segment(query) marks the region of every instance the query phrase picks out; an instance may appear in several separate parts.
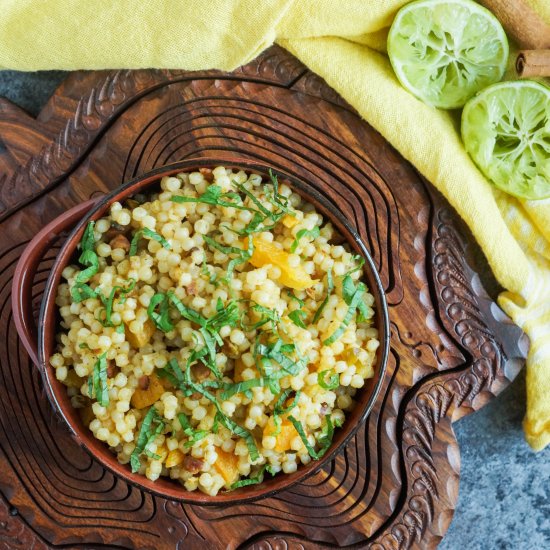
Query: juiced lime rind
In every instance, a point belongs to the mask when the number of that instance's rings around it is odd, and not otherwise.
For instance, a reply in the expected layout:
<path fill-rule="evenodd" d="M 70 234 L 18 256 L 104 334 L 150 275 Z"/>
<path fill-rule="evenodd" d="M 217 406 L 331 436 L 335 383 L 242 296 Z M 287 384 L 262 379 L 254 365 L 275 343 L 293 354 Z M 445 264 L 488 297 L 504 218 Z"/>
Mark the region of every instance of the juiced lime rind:
<path fill-rule="evenodd" d="M 504 82 L 490 86 L 469 101 L 464 108 L 462 115 L 462 138 L 466 149 L 476 164 L 488 179 L 503 191 L 520 198 L 534 200 L 550 197 L 550 88 L 534 81 L 524 80 L 515 82 Z"/>
<path fill-rule="evenodd" d="M 406 5 L 398 12 L 388 35 L 388 52 L 392 66 L 401 84 L 418 98 L 431 106 L 449 109 L 462 107 L 468 99 L 481 89 L 500 80 L 505 72 L 509 50 L 506 34 L 497 19 L 486 9 L 470 0 L 419 0 Z M 443 50 L 447 47 L 454 52 L 453 59 Z"/>

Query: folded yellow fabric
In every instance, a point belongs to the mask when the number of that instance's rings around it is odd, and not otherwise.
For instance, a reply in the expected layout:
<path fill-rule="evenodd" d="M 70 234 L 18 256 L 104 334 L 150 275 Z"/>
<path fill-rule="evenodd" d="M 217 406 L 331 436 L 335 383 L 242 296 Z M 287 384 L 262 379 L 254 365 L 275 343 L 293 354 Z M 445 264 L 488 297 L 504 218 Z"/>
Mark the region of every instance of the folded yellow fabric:
<path fill-rule="evenodd" d="M 529 335 L 531 342 L 527 372 L 527 412 L 524 425 L 527 441 L 538 451 L 550 443 L 550 199 L 536 202 L 521 201 L 501 193 L 488 183 L 467 155 L 461 143 L 456 115 L 428 107 L 406 92 L 398 83 L 384 54 L 386 32 L 396 12 L 407 0 L 200 0 L 179 1 L 175 0 L 98 0 L 86 3 L 76 0 L 0 0 L 0 67 L 17 69 L 138 68 L 144 67 L 193 69 L 210 68 L 232 69 L 248 61 L 276 40 L 322 77 L 350 103 L 440 190 L 468 224 L 485 253 L 498 281 L 507 289 L 499 298 L 500 305 Z M 550 3 L 546 0 L 529 0 L 532 5 L 550 24 Z"/>

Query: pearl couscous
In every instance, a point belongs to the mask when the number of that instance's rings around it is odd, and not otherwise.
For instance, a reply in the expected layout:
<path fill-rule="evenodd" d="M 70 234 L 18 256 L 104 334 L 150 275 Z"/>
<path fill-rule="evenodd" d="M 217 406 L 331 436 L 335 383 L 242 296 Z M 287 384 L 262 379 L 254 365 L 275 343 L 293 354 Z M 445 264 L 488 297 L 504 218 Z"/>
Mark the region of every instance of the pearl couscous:
<path fill-rule="evenodd" d="M 49 359 L 58 379 L 66 385 L 73 405 L 96 438 L 107 443 L 120 462 L 155 481 L 161 474 L 180 481 L 188 491 L 199 490 L 209 495 L 262 481 L 265 474 L 289 473 L 323 455 L 330 446 L 334 429 L 342 425 L 347 411 L 353 409 L 355 392 L 372 376 L 379 336 L 372 324 L 374 298 L 361 281 L 363 260 L 349 251 L 331 224 L 288 186 L 252 173 L 218 167 L 161 179 L 159 192 L 148 197 L 137 195 L 124 204 L 112 203 L 109 215 L 87 225 L 80 247 L 79 265 L 65 267 L 57 298 L 62 330 L 57 337 L 57 352 Z"/>

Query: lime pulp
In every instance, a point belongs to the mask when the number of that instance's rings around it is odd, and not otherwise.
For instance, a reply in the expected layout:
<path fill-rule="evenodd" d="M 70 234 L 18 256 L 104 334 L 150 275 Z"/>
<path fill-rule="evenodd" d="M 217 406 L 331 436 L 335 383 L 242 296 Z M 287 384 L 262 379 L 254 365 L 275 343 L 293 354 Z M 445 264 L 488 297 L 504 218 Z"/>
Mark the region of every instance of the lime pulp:
<path fill-rule="evenodd" d="M 514 82 L 504 82 L 488 87 L 467 103 L 462 113 L 462 138 L 466 149 L 482 172 L 500 189 L 517 197 L 531 200 L 550 197 L 550 88 L 535 81 L 523 80 Z"/>
<path fill-rule="evenodd" d="M 419 0 L 406 5 L 398 12 L 388 35 L 388 54 L 396 75 L 403 86 L 417 97 L 429 105 L 446 109 L 461 108 L 471 96 L 485 87 L 499 81 L 505 72 L 509 51 L 508 42 L 504 31 L 498 20 L 486 9 L 471 0 Z"/>

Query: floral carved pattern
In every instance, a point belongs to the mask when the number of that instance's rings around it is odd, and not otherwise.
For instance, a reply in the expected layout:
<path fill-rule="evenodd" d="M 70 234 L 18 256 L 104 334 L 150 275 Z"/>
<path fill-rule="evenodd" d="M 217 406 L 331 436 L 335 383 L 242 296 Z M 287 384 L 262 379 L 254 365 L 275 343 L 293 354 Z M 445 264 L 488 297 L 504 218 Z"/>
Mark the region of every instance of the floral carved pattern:
<path fill-rule="evenodd" d="M 447 374 L 432 381 L 424 382 L 411 390 L 412 395 L 406 406 L 402 421 L 402 435 L 404 462 L 408 488 L 405 504 L 396 521 L 372 548 L 399 549 L 409 549 L 416 544 L 424 548 L 437 546 L 442 534 L 427 532 L 431 524 L 436 523 L 436 516 L 447 512 L 456 498 L 459 483 L 449 484 L 448 479 L 439 479 L 434 444 L 441 423 L 449 423 L 453 412 L 462 407 L 475 408 L 475 398 L 485 391 L 497 394 L 504 384 L 502 366 L 508 359 L 506 352 L 483 320 L 484 316 L 480 306 L 480 298 L 473 289 L 471 283 L 471 270 L 466 261 L 466 251 L 457 233 L 452 213 L 447 209 L 442 209 L 437 214 L 433 252 L 434 279 L 442 300 L 441 305 L 448 316 L 453 332 L 464 349 L 474 360 L 469 368 L 460 367 L 457 373 Z M 458 482 L 458 458 L 456 444 L 450 441 L 447 453 L 454 458 L 456 478 Z"/>

